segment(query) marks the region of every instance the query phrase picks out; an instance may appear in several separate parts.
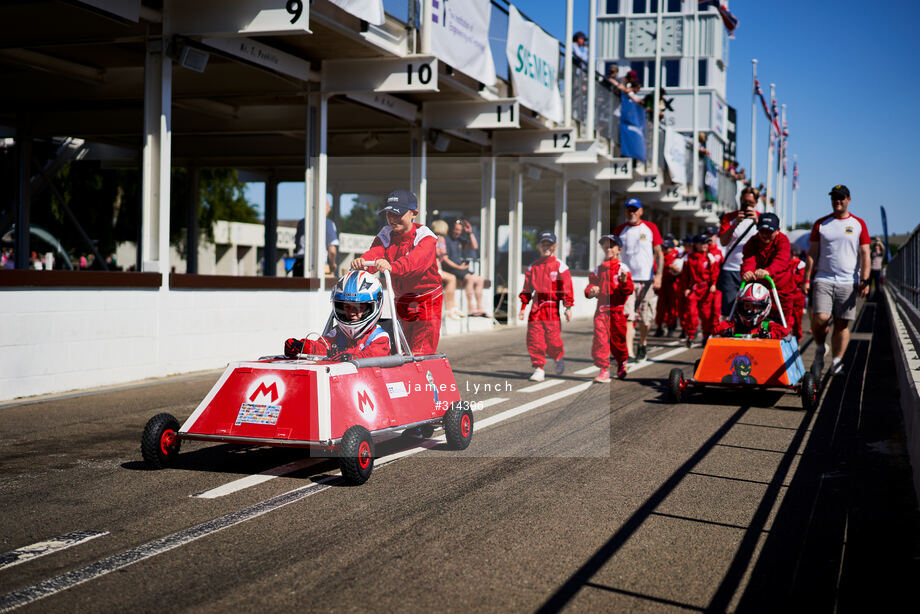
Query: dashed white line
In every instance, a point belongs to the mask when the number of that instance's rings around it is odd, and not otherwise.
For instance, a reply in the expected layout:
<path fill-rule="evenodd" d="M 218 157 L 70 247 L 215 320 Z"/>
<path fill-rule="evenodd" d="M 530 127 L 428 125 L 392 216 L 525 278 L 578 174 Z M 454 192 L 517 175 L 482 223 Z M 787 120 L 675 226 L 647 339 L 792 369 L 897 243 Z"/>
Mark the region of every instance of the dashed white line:
<path fill-rule="evenodd" d="M 0 570 L 8 568 L 52 553 L 60 551 L 108 534 L 108 531 L 76 531 L 48 540 L 22 547 L 0 555 Z"/>
<path fill-rule="evenodd" d="M 495 405 L 502 403 L 508 400 L 508 398 L 503 398 L 493 397 L 479 402 L 473 403 L 473 405 L 477 411 Z"/>
<path fill-rule="evenodd" d="M 319 463 L 323 459 L 313 458 L 308 458 L 292 462 L 281 466 L 275 467 L 255 475 L 250 475 L 207 491 L 191 495 L 195 498 L 212 499 L 224 496 L 268 481 L 280 476 L 286 475 Z"/>
<path fill-rule="evenodd" d="M 573 373 L 576 375 L 587 375 L 592 374 L 599 371 L 599 368 L 593 365 L 588 367 L 578 370 Z"/>
<path fill-rule="evenodd" d="M 519 389 L 518 392 L 528 393 L 540 391 L 557 385 L 562 383 L 565 380 L 557 379 L 546 380 L 546 381 L 523 388 Z"/>

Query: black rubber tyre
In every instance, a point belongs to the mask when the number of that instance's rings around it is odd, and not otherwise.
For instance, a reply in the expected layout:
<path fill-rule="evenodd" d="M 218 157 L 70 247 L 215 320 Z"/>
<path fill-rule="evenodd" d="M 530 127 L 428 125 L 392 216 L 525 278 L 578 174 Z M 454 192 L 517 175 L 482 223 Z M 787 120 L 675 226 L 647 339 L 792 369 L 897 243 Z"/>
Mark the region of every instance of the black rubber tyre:
<path fill-rule="evenodd" d="M 461 409 L 457 407 L 452 407 L 443 415 L 443 423 L 447 444 L 450 449 L 457 450 L 464 450 L 469 446 L 473 433 L 473 415 L 470 409 Z"/>
<path fill-rule="evenodd" d="M 362 426 L 356 425 L 351 427 L 345 432 L 340 445 L 338 460 L 343 478 L 349 485 L 360 485 L 366 482 L 372 473 L 374 462 L 374 445 L 369 431 Z"/>
<path fill-rule="evenodd" d="M 683 373 L 679 368 L 674 368 L 669 372 L 668 383 L 668 392 L 669 400 L 673 403 L 679 403 L 683 400 L 684 394 L 684 381 Z"/>
<path fill-rule="evenodd" d="M 180 425 L 177 419 L 169 413 L 160 413 L 151 418 L 146 425 L 143 432 L 141 442 L 141 450 L 144 460 L 150 468 L 159 469 L 173 464 L 180 451 L 181 441 L 177 436 Z"/>
<path fill-rule="evenodd" d="M 813 409 L 817 406 L 818 392 L 817 382 L 814 376 L 811 372 L 807 372 L 803 375 L 800 387 L 800 393 L 802 400 L 802 405 L 804 410 L 809 411 Z"/>

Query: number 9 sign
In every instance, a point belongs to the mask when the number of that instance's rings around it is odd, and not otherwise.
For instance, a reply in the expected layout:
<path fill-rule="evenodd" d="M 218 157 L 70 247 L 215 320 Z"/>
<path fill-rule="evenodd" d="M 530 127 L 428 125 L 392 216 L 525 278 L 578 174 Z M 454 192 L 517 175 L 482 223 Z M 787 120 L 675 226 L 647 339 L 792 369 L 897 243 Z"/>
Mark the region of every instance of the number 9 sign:
<path fill-rule="evenodd" d="M 285 7 L 287 13 L 293 16 L 290 21 L 291 25 L 295 23 L 299 20 L 302 15 L 303 11 L 303 5 L 302 0 L 287 0 Z"/>

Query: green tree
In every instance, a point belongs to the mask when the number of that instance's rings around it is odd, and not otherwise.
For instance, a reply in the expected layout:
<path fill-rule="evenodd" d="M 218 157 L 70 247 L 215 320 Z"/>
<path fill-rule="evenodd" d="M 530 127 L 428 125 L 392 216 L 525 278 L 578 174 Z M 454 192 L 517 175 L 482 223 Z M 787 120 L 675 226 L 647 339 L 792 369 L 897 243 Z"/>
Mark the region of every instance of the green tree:
<path fill-rule="evenodd" d="M 246 200 L 244 193 L 245 183 L 239 179 L 237 169 L 221 168 L 204 168 L 199 170 L 199 204 L 198 225 L 200 233 L 209 239 L 213 239 L 213 224 L 220 220 L 253 223 L 260 223 L 257 208 Z M 187 229 L 188 209 L 190 202 L 190 174 L 186 168 L 174 168 L 172 174 L 172 187 L 170 225 L 170 240 L 172 244 L 177 245 L 184 254 L 184 245 Z"/>
<path fill-rule="evenodd" d="M 380 217 L 377 212 L 381 204 L 374 202 L 366 202 L 355 198 L 354 205 L 347 215 L 343 216 L 341 220 L 340 231 L 357 234 L 376 235 L 382 224 Z"/>

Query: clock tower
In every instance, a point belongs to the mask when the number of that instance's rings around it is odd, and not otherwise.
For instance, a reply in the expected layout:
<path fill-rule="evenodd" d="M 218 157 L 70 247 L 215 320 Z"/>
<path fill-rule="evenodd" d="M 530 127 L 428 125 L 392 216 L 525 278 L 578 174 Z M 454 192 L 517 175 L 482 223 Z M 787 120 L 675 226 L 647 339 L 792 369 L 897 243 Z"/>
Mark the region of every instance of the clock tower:
<path fill-rule="evenodd" d="M 673 110 L 665 113 L 663 124 L 691 137 L 693 131 L 692 102 L 694 72 L 698 80 L 698 131 L 707 133 L 707 148 L 718 165 L 722 162 L 724 147 L 728 141 L 728 106 L 726 102 L 726 73 L 728 62 L 728 37 L 716 8 L 698 9 L 698 41 L 694 41 L 694 13 L 696 2 L 677 0 L 592 0 L 598 2 L 597 46 L 598 69 L 603 75 L 610 64 L 620 65 L 620 79 L 630 70 L 635 70 L 643 86 L 640 96 L 653 92 L 655 77 L 655 51 L 657 40 L 661 36 L 662 71 L 661 80 Z M 663 14 L 661 32 L 657 32 L 657 9 L 661 1 Z M 697 59 L 694 68 L 694 54 Z"/>

